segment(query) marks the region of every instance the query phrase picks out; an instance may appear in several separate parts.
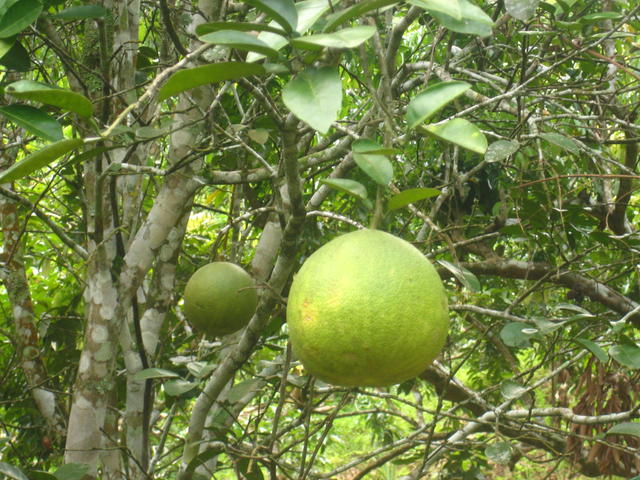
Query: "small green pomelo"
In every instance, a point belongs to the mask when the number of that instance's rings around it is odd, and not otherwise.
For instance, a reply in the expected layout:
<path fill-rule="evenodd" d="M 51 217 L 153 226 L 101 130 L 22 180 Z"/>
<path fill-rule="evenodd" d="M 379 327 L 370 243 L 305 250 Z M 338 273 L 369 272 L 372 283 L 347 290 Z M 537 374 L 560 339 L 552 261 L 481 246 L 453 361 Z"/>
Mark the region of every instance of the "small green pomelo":
<path fill-rule="evenodd" d="M 402 382 L 418 375 L 437 357 L 445 343 L 449 322 L 446 292 L 436 270 L 420 251 L 406 241 L 385 232 L 365 229 L 340 236 L 321 247 L 308 258 L 294 278 L 288 298 L 287 321 L 293 351 L 309 372 L 325 382 L 343 386 L 386 386 Z"/>
<path fill-rule="evenodd" d="M 202 267 L 193 274 L 187 283 L 184 293 L 184 310 L 186 318 L 194 328 L 211 338 L 230 334 L 246 326 L 256 310 L 257 304 L 257 293 L 251 276 L 237 265 L 227 262 L 213 262 Z"/>

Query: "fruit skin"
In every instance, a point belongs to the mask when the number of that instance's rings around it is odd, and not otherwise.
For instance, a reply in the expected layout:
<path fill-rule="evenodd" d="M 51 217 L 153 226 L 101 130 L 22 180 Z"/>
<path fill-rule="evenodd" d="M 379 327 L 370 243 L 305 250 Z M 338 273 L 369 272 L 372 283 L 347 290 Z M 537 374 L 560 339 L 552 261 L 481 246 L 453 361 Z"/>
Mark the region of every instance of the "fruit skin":
<path fill-rule="evenodd" d="M 294 278 L 288 299 L 287 320 L 293 352 L 311 374 L 326 382 L 343 386 L 386 386 L 402 382 L 418 375 L 436 358 L 445 344 L 449 322 L 446 293 L 436 270 L 420 251 L 404 240 L 382 231 L 365 229 L 340 236 L 321 247 L 308 258 Z"/>
<path fill-rule="evenodd" d="M 193 274 L 187 283 L 184 293 L 184 310 L 186 318 L 194 328 L 211 338 L 230 334 L 246 326 L 256 310 L 257 304 L 257 293 L 252 277 L 239 266 L 229 262 L 213 262 L 202 267 Z"/>

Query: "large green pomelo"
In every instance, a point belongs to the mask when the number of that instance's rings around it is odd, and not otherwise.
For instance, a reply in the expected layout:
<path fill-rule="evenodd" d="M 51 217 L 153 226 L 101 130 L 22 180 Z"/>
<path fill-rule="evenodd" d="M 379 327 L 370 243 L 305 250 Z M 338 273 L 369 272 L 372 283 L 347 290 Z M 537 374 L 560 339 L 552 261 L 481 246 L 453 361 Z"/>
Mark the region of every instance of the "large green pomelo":
<path fill-rule="evenodd" d="M 345 234 L 324 245 L 309 257 L 294 278 L 288 299 L 287 320 L 293 351 L 309 372 L 325 382 L 345 386 L 385 386 L 402 382 L 418 375 L 437 357 L 445 343 L 449 322 L 446 293 L 436 270 L 420 251 L 404 240 L 381 231 L 367 229 Z"/>
<path fill-rule="evenodd" d="M 194 328 L 211 338 L 230 334 L 246 326 L 256 310 L 257 304 L 257 292 L 253 281 L 250 275 L 237 265 L 227 262 L 213 262 L 202 267 L 195 272 L 188 281 L 184 293 L 184 310 L 186 318 Z"/>

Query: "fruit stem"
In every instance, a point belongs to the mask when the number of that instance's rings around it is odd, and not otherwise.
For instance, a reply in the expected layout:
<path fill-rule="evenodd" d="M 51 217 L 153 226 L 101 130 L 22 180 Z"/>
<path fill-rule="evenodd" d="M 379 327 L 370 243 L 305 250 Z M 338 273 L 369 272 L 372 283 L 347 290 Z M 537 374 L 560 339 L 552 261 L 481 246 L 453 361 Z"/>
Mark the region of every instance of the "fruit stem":
<path fill-rule="evenodd" d="M 376 191 L 376 200 L 374 212 L 371 220 L 369 228 L 375 230 L 378 226 L 382 217 L 383 211 L 383 187 L 378 184 Z"/>

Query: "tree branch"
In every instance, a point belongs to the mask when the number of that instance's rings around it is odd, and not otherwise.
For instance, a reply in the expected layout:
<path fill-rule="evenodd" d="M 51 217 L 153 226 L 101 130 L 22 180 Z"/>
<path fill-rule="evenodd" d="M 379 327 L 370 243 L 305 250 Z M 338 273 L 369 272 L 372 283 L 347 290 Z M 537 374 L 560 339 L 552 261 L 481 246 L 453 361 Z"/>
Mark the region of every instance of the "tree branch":
<path fill-rule="evenodd" d="M 86 260 L 89 257 L 87 251 L 70 237 L 66 233 L 63 229 L 59 226 L 47 215 L 34 204 L 20 195 L 4 187 L 0 186 L 0 194 L 26 207 L 45 223 L 58 238 L 71 249 L 81 258 Z"/>
<path fill-rule="evenodd" d="M 478 275 L 493 275 L 505 278 L 513 278 L 525 280 L 537 280 L 547 276 L 549 282 L 555 283 L 577 291 L 587 296 L 592 300 L 599 303 L 616 312 L 625 315 L 637 308 L 639 304 L 602 283 L 579 274 L 568 271 L 559 271 L 556 267 L 543 263 L 514 260 L 489 260 L 480 262 L 466 263 L 460 263 L 463 267 Z M 627 319 L 636 326 L 640 326 L 640 315 L 633 315 Z"/>

